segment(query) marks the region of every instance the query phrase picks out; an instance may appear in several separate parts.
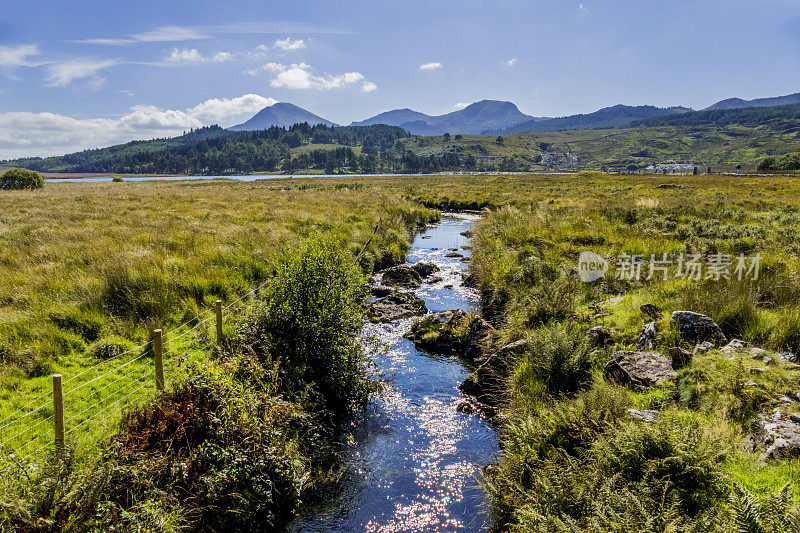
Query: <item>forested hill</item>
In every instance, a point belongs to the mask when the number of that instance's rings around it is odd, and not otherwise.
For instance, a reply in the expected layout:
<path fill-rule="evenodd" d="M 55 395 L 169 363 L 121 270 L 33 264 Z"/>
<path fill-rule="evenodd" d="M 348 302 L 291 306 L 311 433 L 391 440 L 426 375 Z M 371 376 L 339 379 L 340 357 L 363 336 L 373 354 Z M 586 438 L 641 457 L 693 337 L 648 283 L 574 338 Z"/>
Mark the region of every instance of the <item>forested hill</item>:
<path fill-rule="evenodd" d="M 109 173 L 151 174 L 155 173 L 202 174 L 269 172 L 280 170 L 290 170 L 297 165 L 306 165 L 298 168 L 317 168 L 333 172 L 342 167 L 370 167 L 370 161 L 358 158 L 368 158 L 379 152 L 391 150 L 397 140 L 409 135 L 399 127 L 380 125 L 357 127 L 333 127 L 303 123 L 286 128 L 274 127 L 265 130 L 235 132 L 216 126 L 204 127 L 175 138 L 135 141 L 106 148 L 87 150 L 61 156 L 42 158 L 25 158 L 4 162 L 3 166 L 23 167 L 43 172 Z M 293 157 L 292 150 L 301 146 L 312 147 L 304 158 Z M 307 164 L 307 157 L 315 158 L 312 166 Z"/>
<path fill-rule="evenodd" d="M 800 104 L 791 104 L 782 106 L 703 110 L 674 115 L 663 116 L 632 122 L 629 127 L 646 127 L 677 126 L 688 127 L 712 125 L 717 126 L 730 126 L 734 125 L 747 126 L 767 126 L 780 131 L 800 131 Z"/>

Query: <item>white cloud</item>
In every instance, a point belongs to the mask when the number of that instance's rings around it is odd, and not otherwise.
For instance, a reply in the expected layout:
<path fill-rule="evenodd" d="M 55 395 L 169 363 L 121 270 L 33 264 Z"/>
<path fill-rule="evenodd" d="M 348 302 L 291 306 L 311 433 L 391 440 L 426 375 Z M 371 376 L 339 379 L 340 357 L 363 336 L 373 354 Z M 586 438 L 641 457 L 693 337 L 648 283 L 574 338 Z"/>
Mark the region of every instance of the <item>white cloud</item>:
<path fill-rule="evenodd" d="M 82 58 L 73 60 L 54 64 L 47 67 L 48 74 L 47 78 L 48 86 L 59 87 L 65 87 L 76 80 L 83 79 L 87 79 L 93 87 L 98 87 L 106 81 L 98 75 L 100 71 L 120 63 L 118 59 L 100 59 Z"/>
<path fill-rule="evenodd" d="M 579 3 L 578 8 L 581 13 L 586 14 L 587 14 L 589 10 L 585 7 L 583 3 Z"/>
<path fill-rule="evenodd" d="M 207 100 L 184 110 L 163 110 L 151 105 L 141 105 L 132 107 L 129 112 L 116 119 L 103 118 L 79 119 L 52 113 L 11 112 L 0 114 L 0 159 L 61 154 L 140 139 L 163 137 L 178 135 L 190 128 L 216 123 L 229 126 L 265 107 L 277 103 L 275 99 L 253 94 L 248 94 L 235 98 L 216 98 Z"/>
<path fill-rule="evenodd" d="M 378 89 L 378 86 L 374 83 L 369 81 L 365 81 L 362 85 L 362 91 L 365 92 L 370 92 L 374 91 Z"/>
<path fill-rule="evenodd" d="M 274 47 L 279 48 L 285 51 L 292 51 L 306 48 L 306 45 L 303 39 L 294 40 L 289 37 L 285 39 L 281 40 L 276 40 Z"/>
<path fill-rule="evenodd" d="M 176 63 L 200 63 L 208 60 L 196 49 L 181 49 L 175 48 L 171 50 L 166 58 L 166 61 Z"/>
<path fill-rule="evenodd" d="M 460 102 L 455 104 L 454 104 L 453 108 L 457 110 L 460 110 L 465 108 L 471 104 L 464 102 Z"/>
<path fill-rule="evenodd" d="M 440 62 L 429 62 L 421 65 L 418 67 L 422 70 L 434 70 L 439 69 L 443 67 L 443 64 Z"/>
<path fill-rule="evenodd" d="M 295 63 L 288 66 L 280 63 L 271 62 L 264 65 L 263 69 L 273 75 L 270 83 L 274 88 L 297 89 L 310 89 L 325 90 L 339 88 L 361 82 L 368 83 L 364 75 L 358 72 L 348 72 L 337 75 L 316 76 L 310 72 L 311 66 L 305 63 Z M 375 90 L 377 86 L 373 88 L 371 84 L 366 91 Z"/>
<path fill-rule="evenodd" d="M 182 26 L 164 26 L 145 32 L 131 35 L 125 38 L 93 38 L 74 41 L 85 44 L 112 45 L 124 45 L 145 42 L 178 42 L 192 40 L 200 40 L 212 38 L 211 32 L 205 30 L 201 28 L 197 28 Z"/>
<path fill-rule="evenodd" d="M 503 62 L 503 66 L 508 67 L 513 67 L 518 61 L 517 57 L 513 57 Z"/>
<path fill-rule="evenodd" d="M 40 55 L 40 53 L 38 45 L 20 45 L 13 47 L 0 46 L 0 67 L 14 67 L 23 66 L 28 67 L 40 65 L 40 63 L 30 61 L 28 57 Z"/>
<path fill-rule="evenodd" d="M 227 52 L 219 52 L 213 56 L 212 60 L 216 62 L 225 62 L 229 61 L 233 59 L 233 55 L 231 53 Z"/>
<path fill-rule="evenodd" d="M 159 27 L 152 30 L 123 37 L 105 38 L 90 38 L 73 41 L 84 44 L 107 45 L 127 45 L 146 42 L 175 42 L 210 39 L 219 34 L 251 34 L 255 35 L 300 33 L 313 34 L 347 34 L 352 32 L 335 28 L 285 22 L 271 22 L 253 21 L 251 22 L 240 22 L 203 26 L 180 26 L 174 25 Z"/>

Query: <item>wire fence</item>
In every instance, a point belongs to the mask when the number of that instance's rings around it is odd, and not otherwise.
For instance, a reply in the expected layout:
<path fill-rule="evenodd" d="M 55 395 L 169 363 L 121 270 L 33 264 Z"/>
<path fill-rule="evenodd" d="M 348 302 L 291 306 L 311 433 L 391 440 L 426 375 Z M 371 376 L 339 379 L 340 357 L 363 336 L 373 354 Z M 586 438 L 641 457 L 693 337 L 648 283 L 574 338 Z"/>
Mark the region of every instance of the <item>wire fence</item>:
<path fill-rule="evenodd" d="M 182 376 L 188 364 L 202 359 L 222 341 L 223 318 L 231 314 L 226 312 L 258 292 L 266 281 L 224 306 L 218 300 L 215 309 L 207 309 L 188 321 L 164 333 L 157 329 L 150 340 L 83 369 L 63 381 L 61 375 L 53 375 L 53 385 L 0 420 L 0 463 L 9 462 L 18 467 L 32 469 L 53 450 L 64 446 L 66 442 L 75 447 L 92 443 L 107 435 L 125 408 L 142 403 L 156 394 L 164 385 L 164 375 L 173 383 Z"/>

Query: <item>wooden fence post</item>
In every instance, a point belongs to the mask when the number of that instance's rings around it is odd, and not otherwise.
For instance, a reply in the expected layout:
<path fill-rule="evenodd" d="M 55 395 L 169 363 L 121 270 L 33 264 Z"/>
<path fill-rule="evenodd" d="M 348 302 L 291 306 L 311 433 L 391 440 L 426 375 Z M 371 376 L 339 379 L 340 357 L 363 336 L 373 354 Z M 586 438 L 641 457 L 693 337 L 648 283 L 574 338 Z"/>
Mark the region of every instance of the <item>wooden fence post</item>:
<path fill-rule="evenodd" d="M 164 390 L 165 383 L 164 380 L 163 357 L 163 346 L 162 329 L 155 329 L 153 332 L 153 345 L 155 365 L 156 388 L 160 391 Z"/>
<path fill-rule="evenodd" d="M 215 306 L 216 316 L 216 343 L 218 347 L 222 346 L 223 333 L 222 314 L 222 300 L 216 300 Z"/>
<path fill-rule="evenodd" d="M 52 374 L 53 384 L 54 425 L 55 437 L 54 441 L 59 454 L 63 452 L 65 444 L 65 431 L 64 420 L 63 401 L 62 378 L 62 374 Z"/>

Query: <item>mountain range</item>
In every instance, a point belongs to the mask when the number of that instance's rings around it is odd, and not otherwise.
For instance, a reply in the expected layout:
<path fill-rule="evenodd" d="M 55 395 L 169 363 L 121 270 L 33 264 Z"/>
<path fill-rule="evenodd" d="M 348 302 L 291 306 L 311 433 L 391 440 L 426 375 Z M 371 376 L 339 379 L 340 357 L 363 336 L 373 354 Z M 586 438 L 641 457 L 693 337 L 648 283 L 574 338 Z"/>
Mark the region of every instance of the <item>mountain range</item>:
<path fill-rule="evenodd" d="M 413 135 L 470 134 L 510 134 L 514 133 L 609 128 L 631 125 L 675 123 L 677 116 L 689 114 L 683 122 L 705 120 L 713 116 L 703 114 L 718 111 L 762 107 L 773 107 L 800 103 L 800 92 L 789 95 L 749 100 L 734 98 L 722 100 L 700 111 L 685 107 L 630 106 L 619 104 L 589 113 L 554 118 L 530 116 L 521 112 L 513 102 L 493 100 L 483 100 L 469 105 L 462 109 L 438 116 L 430 115 L 406 108 L 387 111 L 361 121 L 352 122 L 350 126 L 365 126 L 381 124 L 400 127 Z M 290 103 L 277 103 L 261 110 L 250 120 L 228 129 L 236 131 L 254 131 L 266 129 L 272 126 L 288 127 L 296 123 L 323 124 L 327 126 L 337 126 L 333 122 Z"/>
<path fill-rule="evenodd" d="M 545 120 L 545 117 L 532 117 L 521 112 L 515 104 L 506 101 L 488 100 L 483 100 L 469 105 L 460 110 L 437 116 L 433 116 L 408 109 L 403 109 L 388 111 L 362 121 L 350 123 L 354 126 L 361 126 L 379 124 L 398 126 L 413 134 L 422 135 L 439 135 L 444 133 L 465 134 L 480 134 L 487 130 L 504 129 L 520 123 Z"/>

